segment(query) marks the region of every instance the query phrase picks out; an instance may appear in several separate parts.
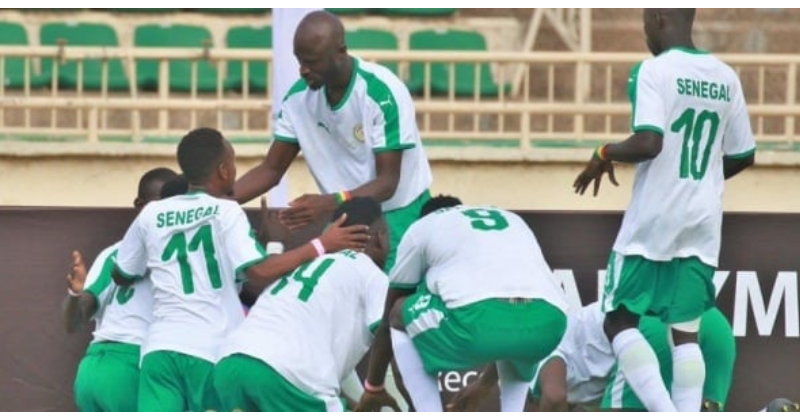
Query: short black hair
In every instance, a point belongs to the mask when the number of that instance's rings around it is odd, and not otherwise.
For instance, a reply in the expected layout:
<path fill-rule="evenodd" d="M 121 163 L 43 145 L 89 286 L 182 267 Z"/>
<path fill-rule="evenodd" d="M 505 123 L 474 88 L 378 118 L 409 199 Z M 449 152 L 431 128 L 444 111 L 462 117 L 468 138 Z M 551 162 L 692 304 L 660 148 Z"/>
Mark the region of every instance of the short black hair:
<path fill-rule="evenodd" d="M 365 225 L 369 226 L 380 220 L 383 214 L 381 206 L 375 199 L 368 197 L 355 197 L 338 206 L 334 212 L 331 221 L 334 221 L 346 213 L 348 217 L 342 226 L 361 225 Z"/>
<path fill-rule="evenodd" d="M 137 197 L 143 200 L 150 200 L 160 194 L 160 189 L 154 189 L 155 186 L 161 186 L 179 175 L 171 169 L 164 167 L 159 167 L 150 170 L 141 177 L 138 186 Z"/>
<path fill-rule="evenodd" d="M 432 212 L 436 211 L 443 208 L 447 208 L 457 206 L 463 204 L 461 200 L 455 196 L 439 194 L 426 202 L 421 209 L 420 214 L 420 218 L 421 218 Z"/>
<path fill-rule="evenodd" d="M 187 181 L 191 184 L 201 184 L 206 181 L 213 170 L 221 161 L 224 154 L 225 146 L 225 139 L 220 131 L 215 129 L 202 127 L 191 131 L 186 135 L 182 139 L 178 146 L 177 155 L 178 163 Z"/>
<path fill-rule="evenodd" d="M 188 190 L 189 185 L 184 175 L 178 175 L 164 183 L 161 189 L 160 195 L 161 199 L 168 198 L 177 195 L 181 195 L 185 194 Z"/>

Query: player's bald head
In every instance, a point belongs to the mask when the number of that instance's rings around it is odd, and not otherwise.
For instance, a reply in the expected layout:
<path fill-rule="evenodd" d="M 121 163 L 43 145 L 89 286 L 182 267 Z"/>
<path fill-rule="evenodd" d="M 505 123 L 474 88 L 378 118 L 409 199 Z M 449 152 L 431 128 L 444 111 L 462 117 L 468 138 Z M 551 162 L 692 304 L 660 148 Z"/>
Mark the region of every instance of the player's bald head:
<path fill-rule="evenodd" d="M 692 8 L 650 8 L 644 10 L 643 19 L 647 45 L 650 50 L 654 55 L 658 55 L 671 47 L 678 46 L 689 46 L 693 47 L 691 39 L 692 28 L 695 16 L 696 10 Z"/>
<path fill-rule="evenodd" d="M 301 46 L 305 48 L 315 46 L 322 46 L 325 50 L 332 51 L 340 47 L 344 46 L 344 27 L 340 19 L 333 14 L 326 11 L 315 11 L 306 15 L 299 23 L 294 37 L 295 47 Z"/>

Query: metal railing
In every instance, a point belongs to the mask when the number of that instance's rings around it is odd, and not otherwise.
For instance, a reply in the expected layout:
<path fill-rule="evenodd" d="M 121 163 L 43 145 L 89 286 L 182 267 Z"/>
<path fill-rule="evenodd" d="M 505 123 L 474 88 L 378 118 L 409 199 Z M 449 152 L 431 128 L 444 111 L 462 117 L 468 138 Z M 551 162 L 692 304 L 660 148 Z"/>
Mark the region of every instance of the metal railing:
<path fill-rule="evenodd" d="M 243 61 L 241 78 L 247 81 L 252 63 L 266 63 L 266 80 L 269 84 L 272 53 L 268 50 L 201 48 L 117 48 L 59 46 L 0 47 L 0 80 L 7 80 L 6 64 L 20 57 L 24 62 L 24 79 L 20 88 L 10 88 L 0 81 L 0 130 L 4 136 L 67 137 L 95 141 L 118 137 L 141 141 L 149 138 L 180 137 L 188 129 L 201 125 L 220 128 L 230 137 L 269 138 L 271 128 L 270 111 L 272 102 L 268 91 L 252 92 L 247 83 L 237 92 L 226 87 L 228 61 Z M 423 51 L 355 51 L 356 55 L 368 60 L 397 63 L 398 74 L 411 85 L 410 75 L 421 76 L 421 86 L 415 97 L 418 121 L 423 137 L 430 139 L 508 143 L 526 148 L 535 141 L 574 142 L 623 138 L 628 133 L 630 105 L 627 98 L 627 79 L 632 65 L 647 56 L 633 53 L 569 52 L 445 52 Z M 793 146 L 800 112 L 797 97 L 799 55 L 727 54 L 717 56 L 732 66 L 740 75 L 748 101 L 754 132 L 760 141 Z M 45 85 L 36 88 L 37 70 L 44 57 L 63 63 L 75 61 L 77 65 L 75 88 L 66 89 L 61 83 L 57 64 Z M 191 62 L 190 91 L 178 92 L 169 90 L 170 61 L 187 60 Z M 149 92 L 137 86 L 137 63 L 144 60 L 158 60 L 159 87 Z M 130 86 L 122 92 L 109 89 L 109 63 L 113 60 L 121 60 Z M 90 91 L 83 87 L 86 60 L 101 61 L 100 89 Z M 216 71 L 215 87 L 202 92 L 198 87 L 198 64 L 208 62 Z M 452 74 L 468 72 L 467 79 Z"/>

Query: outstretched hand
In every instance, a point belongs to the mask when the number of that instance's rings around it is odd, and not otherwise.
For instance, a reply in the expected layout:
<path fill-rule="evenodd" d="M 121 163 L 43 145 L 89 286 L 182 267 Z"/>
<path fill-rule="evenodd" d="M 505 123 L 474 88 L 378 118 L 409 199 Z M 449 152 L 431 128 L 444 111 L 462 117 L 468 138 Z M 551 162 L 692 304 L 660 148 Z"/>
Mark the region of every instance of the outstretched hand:
<path fill-rule="evenodd" d="M 593 155 L 583 171 L 577 177 L 573 184 L 574 189 L 576 193 L 583 195 L 586 190 L 591 183 L 594 182 L 593 196 L 597 196 L 602 178 L 604 173 L 608 173 L 609 179 L 613 185 L 618 186 L 618 183 L 615 177 L 614 167 L 612 161 L 605 161 Z"/>
<path fill-rule="evenodd" d="M 401 409 L 393 397 L 385 390 L 378 392 L 369 392 L 365 391 L 362 396 L 360 401 L 355 409 L 358 412 L 379 412 L 384 407 L 390 407 L 396 412 L 401 412 Z"/>
<path fill-rule="evenodd" d="M 76 250 L 72 252 L 73 262 L 69 272 L 66 276 L 68 287 L 73 293 L 80 293 L 83 291 L 87 274 L 87 269 L 80 252 Z"/>
<path fill-rule="evenodd" d="M 300 197 L 290 202 L 288 208 L 280 212 L 279 217 L 281 221 L 288 229 L 293 230 L 305 227 L 324 215 L 332 213 L 338 205 L 334 195 L 305 194 Z"/>
<path fill-rule="evenodd" d="M 363 252 L 369 239 L 369 227 L 365 225 L 353 225 L 346 227 L 341 226 L 347 220 L 347 215 L 343 214 L 330 225 L 320 237 L 320 240 L 328 253 L 335 252 L 346 249 Z"/>

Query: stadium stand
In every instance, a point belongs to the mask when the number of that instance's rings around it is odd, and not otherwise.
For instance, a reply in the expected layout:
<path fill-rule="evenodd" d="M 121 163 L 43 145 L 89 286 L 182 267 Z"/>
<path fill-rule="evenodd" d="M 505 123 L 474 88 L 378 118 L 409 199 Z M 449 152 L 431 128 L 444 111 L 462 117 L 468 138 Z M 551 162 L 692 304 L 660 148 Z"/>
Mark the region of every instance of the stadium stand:
<path fill-rule="evenodd" d="M 41 25 L 40 40 L 41 45 L 58 45 L 61 41 L 66 45 L 108 47 L 119 47 L 119 42 L 115 31 L 111 26 L 101 23 L 70 23 L 58 22 Z M 57 84 L 59 88 L 75 89 L 79 83 L 79 78 L 82 77 L 82 88 L 89 90 L 99 90 L 103 88 L 103 70 L 104 62 L 100 59 L 84 59 L 82 63 L 82 75 L 78 74 L 78 61 L 67 61 L 57 65 Z M 107 61 L 107 89 L 112 90 L 129 90 L 129 82 L 120 59 L 112 59 Z M 42 58 L 42 83 L 49 83 L 54 73 L 55 60 L 50 58 Z"/>
<path fill-rule="evenodd" d="M 25 84 L 26 58 L 8 58 L 3 61 L 2 76 L 2 84 L 6 87 L 18 89 L 24 87 Z M 27 33 L 25 29 L 21 24 L 14 22 L 0 21 L 0 45 L 28 46 L 29 42 Z M 41 86 L 41 81 L 32 73 L 32 67 L 30 67 L 29 72 L 32 87 Z"/>
<path fill-rule="evenodd" d="M 200 26 L 176 24 L 174 25 L 143 25 L 136 27 L 134 37 L 134 45 L 138 47 L 175 47 L 198 48 L 209 47 L 213 44 L 211 34 L 208 29 Z M 207 61 L 192 61 L 180 59 L 169 60 L 169 75 L 168 80 L 170 91 L 191 91 L 194 87 L 199 91 L 214 91 L 217 87 L 217 68 Z M 160 81 L 158 60 L 139 60 L 136 66 L 138 87 L 146 89 L 157 89 Z M 193 68 L 196 64 L 196 74 L 193 74 Z M 196 77 L 196 85 L 191 81 Z"/>
<path fill-rule="evenodd" d="M 247 67 L 247 74 L 245 78 L 243 61 L 237 60 L 228 60 L 227 73 L 225 84 L 226 89 L 242 91 L 246 83 L 250 91 L 257 92 L 266 92 L 269 82 L 266 62 L 249 61 Z M 272 49 L 272 27 L 266 26 L 240 26 L 229 28 L 226 37 L 226 47 L 233 48 Z"/>
<path fill-rule="evenodd" d="M 398 39 L 392 32 L 384 30 L 372 29 L 359 29 L 355 30 L 348 30 L 346 33 L 346 43 L 350 50 L 390 50 L 395 51 L 399 50 Z M 380 61 L 378 62 L 386 66 L 395 73 L 399 75 L 398 66 L 397 62 Z"/>

